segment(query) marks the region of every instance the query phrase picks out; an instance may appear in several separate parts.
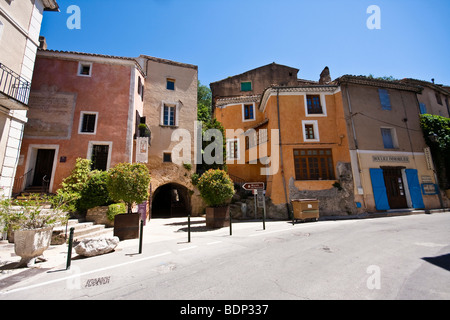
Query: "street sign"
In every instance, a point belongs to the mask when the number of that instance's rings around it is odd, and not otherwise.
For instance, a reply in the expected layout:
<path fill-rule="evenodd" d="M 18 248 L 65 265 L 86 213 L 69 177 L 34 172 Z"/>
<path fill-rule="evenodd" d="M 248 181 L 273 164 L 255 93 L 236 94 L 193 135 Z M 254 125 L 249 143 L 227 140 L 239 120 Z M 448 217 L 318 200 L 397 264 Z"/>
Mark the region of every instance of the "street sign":
<path fill-rule="evenodd" d="M 251 183 L 246 183 L 242 186 L 243 188 L 244 189 L 249 191 L 254 190 L 263 190 L 264 188 L 264 183 L 262 182 L 249 182 Z"/>

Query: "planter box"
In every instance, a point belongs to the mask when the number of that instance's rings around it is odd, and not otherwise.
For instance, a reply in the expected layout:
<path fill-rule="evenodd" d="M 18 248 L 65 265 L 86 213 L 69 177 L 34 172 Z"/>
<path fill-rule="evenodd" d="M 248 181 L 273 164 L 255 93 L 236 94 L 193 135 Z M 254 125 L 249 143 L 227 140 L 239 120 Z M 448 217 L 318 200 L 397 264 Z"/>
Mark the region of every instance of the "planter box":
<path fill-rule="evenodd" d="M 229 214 L 229 206 L 224 206 L 226 207 L 207 207 L 206 210 L 206 227 L 209 228 L 219 228 L 226 227 L 230 225 Z"/>
<path fill-rule="evenodd" d="M 50 245 L 53 229 L 53 227 L 48 227 L 46 228 L 30 230 L 16 230 L 14 233 L 14 243 L 15 253 L 22 258 L 18 266 L 19 267 L 27 265 L 28 266 L 32 265 L 37 257 L 41 256 L 43 253 Z"/>
<path fill-rule="evenodd" d="M 136 213 L 130 214 L 120 214 L 115 216 L 114 225 L 114 236 L 116 236 L 121 240 L 135 239 L 139 238 L 139 228 L 140 214 Z"/>

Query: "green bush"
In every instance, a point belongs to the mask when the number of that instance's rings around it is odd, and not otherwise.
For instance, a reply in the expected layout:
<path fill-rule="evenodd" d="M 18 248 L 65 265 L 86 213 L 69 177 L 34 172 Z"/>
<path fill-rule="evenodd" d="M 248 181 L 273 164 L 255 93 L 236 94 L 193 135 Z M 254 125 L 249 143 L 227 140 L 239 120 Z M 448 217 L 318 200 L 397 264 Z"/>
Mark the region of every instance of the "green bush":
<path fill-rule="evenodd" d="M 125 204 L 123 203 L 113 203 L 115 204 L 110 204 L 108 207 L 107 216 L 110 221 L 114 221 L 114 219 L 116 215 L 126 213 L 127 209 Z"/>
<path fill-rule="evenodd" d="M 208 206 L 214 207 L 218 207 L 223 206 L 233 197 L 235 191 L 233 182 L 228 175 L 224 170 L 216 169 L 210 169 L 201 176 L 198 180 L 197 186 L 199 190 L 202 197 Z"/>
<path fill-rule="evenodd" d="M 80 195 L 78 202 L 77 208 L 84 211 L 98 206 L 103 206 L 108 205 L 112 202 L 109 196 L 107 188 L 108 172 L 95 170 L 90 173 L 90 174 L 88 179 L 83 189 L 81 190 Z"/>
<path fill-rule="evenodd" d="M 151 180 L 148 168 L 143 164 L 120 163 L 108 171 L 109 176 L 107 184 L 107 189 L 112 200 L 118 202 L 125 202 L 128 207 L 128 213 L 131 213 L 131 207 L 133 203 L 141 203 L 149 198 L 149 185 Z"/>
<path fill-rule="evenodd" d="M 61 184 L 62 188 L 58 189 L 57 194 L 67 205 L 68 210 L 71 212 L 77 211 L 80 198 L 81 198 L 81 193 L 88 180 L 90 176 L 91 168 L 91 160 L 78 158 L 75 166 L 71 173 L 71 175 L 64 179 Z"/>

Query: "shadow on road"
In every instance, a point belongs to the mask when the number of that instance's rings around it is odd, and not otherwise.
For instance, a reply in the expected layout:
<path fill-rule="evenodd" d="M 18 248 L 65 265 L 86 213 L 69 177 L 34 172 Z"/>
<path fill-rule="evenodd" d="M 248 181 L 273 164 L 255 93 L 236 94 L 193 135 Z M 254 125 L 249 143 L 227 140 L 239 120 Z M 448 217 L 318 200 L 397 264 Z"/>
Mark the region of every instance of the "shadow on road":
<path fill-rule="evenodd" d="M 445 254 L 440 256 L 434 257 L 429 257 L 421 258 L 424 260 L 435 265 L 444 269 L 448 271 L 450 271 L 450 252 L 449 254 Z"/>

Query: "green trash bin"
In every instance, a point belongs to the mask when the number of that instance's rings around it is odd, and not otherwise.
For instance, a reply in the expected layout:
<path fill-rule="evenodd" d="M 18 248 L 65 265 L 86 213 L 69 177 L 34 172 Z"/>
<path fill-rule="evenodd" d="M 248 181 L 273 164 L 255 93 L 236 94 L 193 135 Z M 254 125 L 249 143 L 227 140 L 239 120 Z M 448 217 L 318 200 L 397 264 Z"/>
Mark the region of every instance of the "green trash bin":
<path fill-rule="evenodd" d="M 317 221 L 319 218 L 319 201 L 316 199 L 292 199 L 291 202 L 293 208 L 294 220 L 299 220 L 304 221 L 310 219 Z"/>

